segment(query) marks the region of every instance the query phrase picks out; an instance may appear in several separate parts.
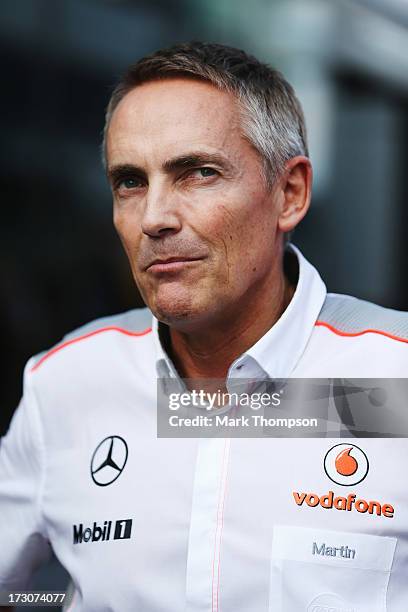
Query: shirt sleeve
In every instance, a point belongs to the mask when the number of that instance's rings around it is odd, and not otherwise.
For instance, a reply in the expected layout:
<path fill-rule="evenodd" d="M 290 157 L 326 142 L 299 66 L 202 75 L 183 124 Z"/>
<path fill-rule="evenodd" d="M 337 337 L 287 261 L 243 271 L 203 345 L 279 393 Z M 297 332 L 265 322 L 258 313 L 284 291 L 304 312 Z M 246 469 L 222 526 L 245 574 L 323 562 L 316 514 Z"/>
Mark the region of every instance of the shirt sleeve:
<path fill-rule="evenodd" d="M 0 590 L 21 589 L 27 588 L 31 577 L 36 568 L 51 556 L 51 548 L 46 536 L 44 522 L 42 518 L 41 503 L 44 479 L 45 451 L 38 407 L 29 379 L 28 371 L 32 365 L 31 359 L 25 368 L 23 397 L 12 419 L 8 432 L 0 441 Z"/>

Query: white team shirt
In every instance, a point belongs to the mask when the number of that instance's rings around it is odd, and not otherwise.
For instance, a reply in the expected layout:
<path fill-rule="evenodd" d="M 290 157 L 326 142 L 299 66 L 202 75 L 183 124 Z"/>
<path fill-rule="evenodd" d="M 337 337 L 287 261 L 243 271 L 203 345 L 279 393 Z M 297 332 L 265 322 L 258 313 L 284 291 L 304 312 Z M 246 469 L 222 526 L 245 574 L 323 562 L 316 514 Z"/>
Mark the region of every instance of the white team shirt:
<path fill-rule="evenodd" d="M 25 369 L 23 399 L 0 446 L 0 590 L 24 588 L 35 567 L 49 554 L 50 546 L 71 576 L 75 591 L 70 611 L 164 612 L 406 612 L 408 608 L 408 492 L 406 471 L 408 447 L 406 439 L 196 438 L 158 438 L 156 430 L 156 377 L 178 376 L 160 342 L 158 321 L 144 308 L 89 324 L 49 351 L 30 360 Z M 299 265 L 299 278 L 293 299 L 279 320 L 258 342 L 230 365 L 226 384 L 235 378 L 338 377 L 406 377 L 408 370 L 408 316 L 348 297 L 328 294 L 321 277 L 294 246 Z M 329 477 L 339 450 L 350 448 L 360 471 L 340 485 Z"/>

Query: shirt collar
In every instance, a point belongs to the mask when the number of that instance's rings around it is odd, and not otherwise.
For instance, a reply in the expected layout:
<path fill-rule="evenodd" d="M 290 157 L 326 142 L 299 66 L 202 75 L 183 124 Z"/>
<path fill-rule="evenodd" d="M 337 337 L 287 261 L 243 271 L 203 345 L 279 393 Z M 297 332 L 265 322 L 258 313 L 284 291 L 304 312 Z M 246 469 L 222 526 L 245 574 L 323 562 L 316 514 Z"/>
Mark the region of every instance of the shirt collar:
<path fill-rule="evenodd" d="M 286 309 L 276 323 L 251 347 L 230 365 L 227 380 L 231 378 L 284 378 L 289 377 L 304 351 L 312 333 L 316 320 L 325 300 L 327 291 L 325 285 L 316 269 L 307 261 L 298 248 L 291 244 L 286 248 L 296 256 L 299 272 L 297 286 L 291 301 Z M 178 378 L 178 374 L 171 360 L 162 346 L 159 335 L 159 321 L 153 316 L 152 328 L 155 347 L 157 373 L 159 377 Z"/>
<path fill-rule="evenodd" d="M 158 376 L 164 378 L 179 378 L 177 371 L 172 361 L 163 347 L 160 337 L 159 332 L 159 325 L 161 325 L 155 316 L 153 314 L 152 327 L 152 331 L 155 350 L 156 358 L 156 368 Z"/>
<path fill-rule="evenodd" d="M 292 244 L 287 248 L 294 253 L 298 261 L 299 273 L 298 280 L 295 292 L 288 306 L 276 323 L 270 328 L 266 334 L 262 337 L 230 366 L 230 373 L 248 357 L 252 358 L 267 374 L 269 378 L 287 378 L 294 369 L 302 355 L 313 331 L 314 326 L 327 294 L 326 286 L 315 268 L 305 258 L 299 250 Z"/>

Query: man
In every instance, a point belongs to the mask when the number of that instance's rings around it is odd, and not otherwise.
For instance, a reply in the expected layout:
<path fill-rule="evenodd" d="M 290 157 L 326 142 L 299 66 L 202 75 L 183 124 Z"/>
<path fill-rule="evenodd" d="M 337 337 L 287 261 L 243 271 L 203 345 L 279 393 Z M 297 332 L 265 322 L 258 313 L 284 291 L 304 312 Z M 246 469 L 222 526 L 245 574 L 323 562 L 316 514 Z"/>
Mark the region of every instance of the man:
<path fill-rule="evenodd" d="M 107 114 L 104 150 L 114 203 L 114 222 L 129 259 L 133 276 L 148 308 L 93 322 L 27 364 L 23 399 L 0 449 L 1 550 L 0 591 L 24 588 L 35 566 L 53 550 L 70 574 L 75 592 L 70 610 L 289 612 L 327 610 L 403 612 L 408 607 L 408 495 L 403 484 L 408 451 L 405 440 L 366 438 L 362 443 L 314 438 L 157 437 L 156 427 L 157 379 L 187 380 L 190 390 L 200 387 L 200 380 L 221 379 L 226 390 L 238 379 L 249 390 L 254 380 L 319 377 L 405 377 L 408 363 L 408 317 L 353 298 L 329 294 L 317 272 L 286 238 L 306 214 L 310 201 L 312 175 L 302 109 L 292 89 L 279 73 L 241 51 L 219 45 L 195 43 L 160 51 L 131 67 L 112 95 Z"/>

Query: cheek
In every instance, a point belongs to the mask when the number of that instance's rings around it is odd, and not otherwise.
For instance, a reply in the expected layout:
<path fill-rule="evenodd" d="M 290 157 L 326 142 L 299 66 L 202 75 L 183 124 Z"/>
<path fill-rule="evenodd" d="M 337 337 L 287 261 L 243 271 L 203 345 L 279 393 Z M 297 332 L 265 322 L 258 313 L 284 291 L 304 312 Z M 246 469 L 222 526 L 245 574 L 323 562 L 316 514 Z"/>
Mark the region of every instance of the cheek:
<path fill-rule="evenodd" d="M 124 215 L 119 212 L 118 211 L 115 205 L 114 204 L 113 217 L 113 223 L 116 231 L 120 238 L 123 245 L 125 246 L 126 238 L 126 225 L 124 217 Z"/>
<path fill-rule="evenodd" d="M 273 248 L 274 239 L 277 223 L 277 216 L 273 210 L 273 204 L 260 196 L 259 192 L 248 194 L 243 204 L 242 198 L 234 203 L 220 204 L 217 210 L 217 220 L 214 216 L 213 235 L 219 244 L 220 251 L 224 254 L 230 265 L 236 263 L 245 268 L 253 265 L 258 260 L 262 260 Z"/>
<path fill-rule="evenodd" d="M 140 238 L 140 230 L 139 232 L 140 223 L 138 220 L 130 218 L 130 215 L 125 214 L 123 211 L 119 212 L 114 210 L 113 221 L 116 231 L 129 258 L 130 259 L 137 249 Z"/>

